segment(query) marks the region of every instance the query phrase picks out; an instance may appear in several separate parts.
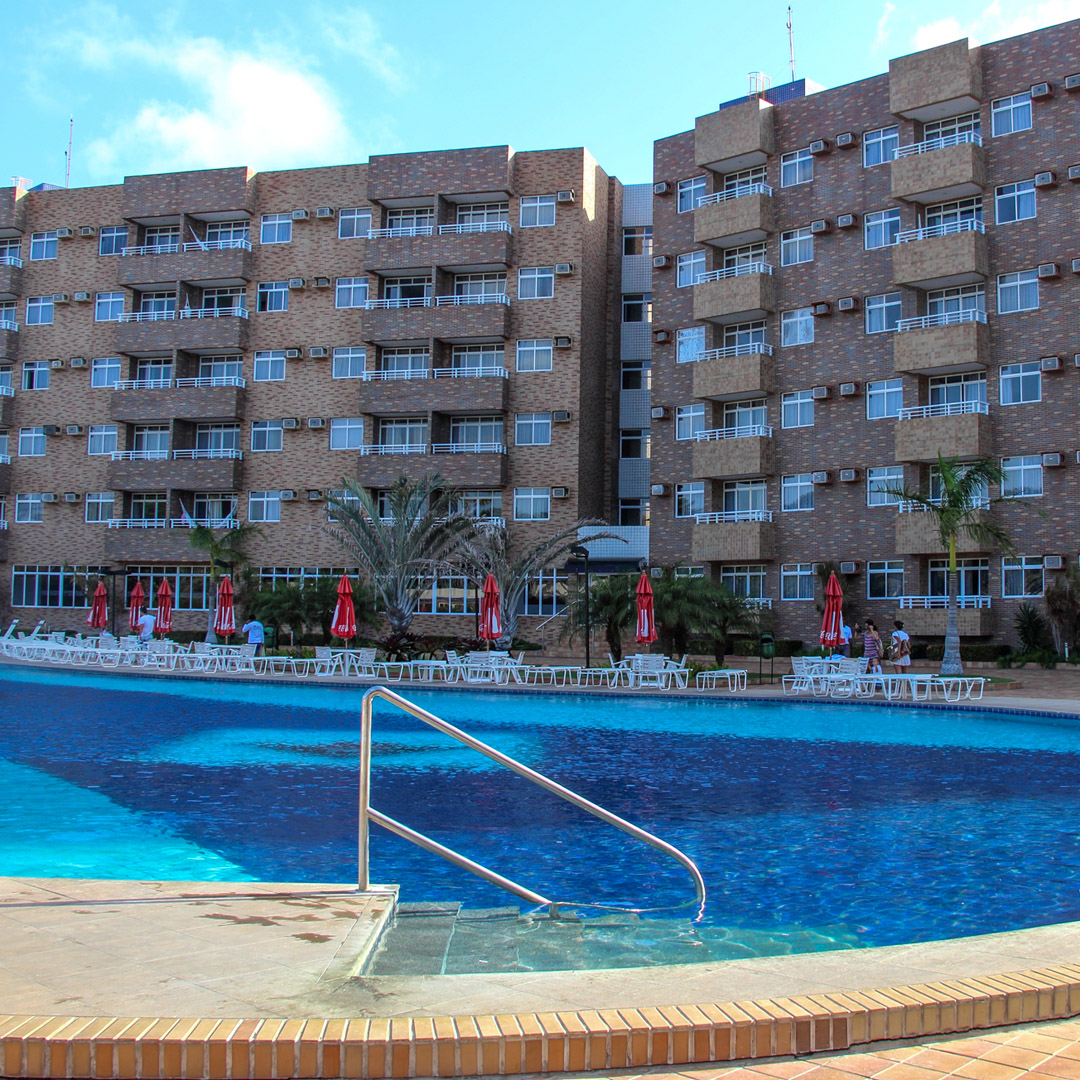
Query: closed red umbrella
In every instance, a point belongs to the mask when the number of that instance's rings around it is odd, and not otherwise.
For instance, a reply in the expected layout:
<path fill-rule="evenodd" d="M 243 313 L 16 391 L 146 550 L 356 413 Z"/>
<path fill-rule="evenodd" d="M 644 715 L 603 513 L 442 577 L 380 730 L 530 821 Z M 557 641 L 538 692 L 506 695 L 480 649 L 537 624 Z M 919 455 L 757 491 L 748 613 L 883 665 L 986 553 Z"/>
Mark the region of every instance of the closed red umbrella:
<path fill-rule="evenodd" d="M 156 629 L 161 636 L 172 630 L 173 594 L 166 578 L 162 578 L 157 591 Z"/>
<path fill-rule="evenodd" d="M 655 624 L 653 591 L 647 574 L 643 571 L 640 576 L 635 592 L 637 608 L 637 627 L 635 641 L 639 644 L 650 644 L 657 639 Z"/>
<path fill-rule="evenodd" d="M 331 632 L 347 642 L 357 634 L 357 628 L 352 588 L 347 575 L 343 574 L 339 582 L 337 590 L 337 601 L 332 621 Z"/>
<path fill-rule="evenodd" d="M 490 642 L 498 639 L 502 634 L 500 616 L 500 598 L 499 589 L 494 575 L 489 573 L 486 578 L 483 586 L 480 604 L 479 623 L 479 637 Z"/>
<path fill-rule="evenodd" d="M 129 601 L 129 624 L 132 632 L 138 632 L 138 622 L 144 612 L 146 605 L 146 597 L 141 582 L 137 580 L 131 591 Z"/>
<path fill-rule="evenodd" d="M 217 608 L 213 628 L 215 633 L 222 636 L 228 637 L 235 633 L 234 593 L 229 576 L 225 576 L 221 580 L 217 595 Z"/>
<path fill-rule="evenodd" d="M 105 628 L 108 621 L 107 598 L 107 592 L 103 582 L 99 581 L 92 598 L 92 603 L 87 622 L 92 629 L 101 630 Z"/>
<path fill-rule="evenodd" d="M 843 642 L 842 627 L 842 607 L 843 593 L 835 573 L 831 573 L 825 589 L 825 607 L 822 626 L 820 634 L 820 643 L 826 647 L 835 649 L 840 647 Z"/>

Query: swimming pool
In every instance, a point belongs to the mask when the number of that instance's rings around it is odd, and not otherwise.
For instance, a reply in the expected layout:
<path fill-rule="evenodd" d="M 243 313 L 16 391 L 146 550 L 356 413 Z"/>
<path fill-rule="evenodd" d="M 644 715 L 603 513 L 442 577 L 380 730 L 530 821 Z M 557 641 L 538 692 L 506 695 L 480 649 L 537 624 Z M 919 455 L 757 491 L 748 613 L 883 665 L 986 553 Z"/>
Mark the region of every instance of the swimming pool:
<path fill-rule="evenodd" d="M 683 849 L 699 863 L 711 893 L 703 922 L 692 929 L 695 959 L 718 956 L 913 942 L 1080 919 L 1080 721 L 1069 718 L 851 705 L 692 701 L 619 696 L 519 695 L 406 689 L 407 697 Z M 355 878 L 357 720 L 361 690 L 308 685 L 190 682 L 0 668 L 0 778 L 7 796 L 0 817 L 0 873 L 11 875 L 349 882 Z M 372 803 L 381 810 L 517 880 L 555 896 L 620 904 L 676 904 L 692 895 L 682 869 L 381 703 L 376 708 Z M 377 828 L 371 842 L 372 878 L 402 884 L 402 900 L 459 900 L 474 908 L 506 904 L 506 895 Z"/>

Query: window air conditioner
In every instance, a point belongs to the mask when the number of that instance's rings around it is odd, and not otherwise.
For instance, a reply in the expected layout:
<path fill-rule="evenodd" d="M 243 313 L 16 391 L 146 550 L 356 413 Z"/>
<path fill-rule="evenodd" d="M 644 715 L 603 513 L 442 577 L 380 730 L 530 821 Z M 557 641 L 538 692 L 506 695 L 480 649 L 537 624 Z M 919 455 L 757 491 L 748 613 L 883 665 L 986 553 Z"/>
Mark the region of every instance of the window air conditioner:
<path fill-rule="evenodd" d="M 671 336 L 669 331 L 665 329 L 657 329 L 653 331 L 654 340 L 658 343 L 661 344 L 669 342 Z"/>
<path fill-rule="evenodd" d="M 88 302 L 90 298 L 90 295 L 88 291 L 78 291 L 74 293 L 74 300 L 77 302 Z"/>
<path fill-rule="evenodd" d="M 840 561 L 840 573 L 849 575 L 857 573 L 859 569 L 859 562 L 852 560 L 850 561 Z"/>
<path fill-rule="evenodd" d="M 82 368 L 86 367 L 87 362 L 85 358 L 81 357 L 72 357 L 69 361 L 70 366 L 73 368 Z"/>
<path fill-rule="evenodd" d="M 1080 91 L 1080 73 L 1076 73 L 1068 76 L 1064 80 L 1064 87 L 1066 91 L 1073 92 Z"/>
<path fill-rule="evenodd" d="M 814 140 L 809 143 L 809 153 L 812 155 L 820 155 L 828 153 L 831 149 L 830 144 L 827 140 Z"/>
<path fill-rule="evenodd" d="M 831 315 L 832 309 L 831 301 L 820 301 L 811 304 L 811 312 L 814 317 L 822 317 Z"/>
<path fill-rule="evenodd" d="M 320 501 L 323 497 L 323 492 L 319 489 L 308 489 L 307 496 L 309 501 Z"/>
<path fill-rule="evenodd" d="M 817 234 L 826 233 L 831 230 L 830 222 L 826 219 L 818 219 L 811 222 L 810 227 L 811 232 Z"/>
<path fill-rule="evenodd" d="M 839 298 L 837 302 L 837 310 L 844 312 L 855 312 L 858 308 L 858 298 L 851 296 Z"/>
<path fill-rule="evenodd" d="M 840 384 L 839 390 L 840 396 L 852 396 L 858 393 L 858 382 L 844 382 Z"/>
<path fill-rule="evenodd" d="M 826 385 L 820 385 L 812 387 L 812 398 L 818 400 L 828 399 L 831 393 L 830 388 Z"/>
<path fill-rule="evenodd" d="M 55 359 L 50 361 L 51 368 L 55 369 L 59 369 L 63 368 L 64 364 L 63 360 L 59 359 Z"/>
<path fill-rule="evenodd" d="M 283 489 L 279 491 L 279 497 L 280 501 L 292 501 L 296 499 L 296 491 L 292 489 Z"/>
<path fill-rule="evenodd" d="M 651 419 L 666 419 L 668 416 L 668 409 L 664 406 L 656 406 L 651 408 Z"/>
<path fill-rule="evenodd" d="M 69 227 L 61 227 L 56 229 L 56 234 L 58 238 L 65 239 L 72 238 L 74 234 L 74 230 Z"/>
<path fill-rule="evenodd" d="M 1056 186 L 1057 182 L 1056 174 L 1052 171 L 1047 170 L 1035 174 L 1033 182 L 1036 188 L 1046 188 Z"/>
<path fill-rule="evenodd" d="M 285 430 L 292 430 L 298 428 L 298 420 L 295 418 L 284 418 L 281 422 L 282 428 Z"/>
<path fill-rule="evenodd" d="M 649 573 L 650 571 L 650 577 L 654 579 L 659 579 L 663 577 L 663 567 L 651 567 Z"/>
<path fill-rule="evenodd" d="M 316 208 L 316 218 L 323 219 L 332 218 L 335 212 L 333 207 L 326 206 Z"/>
<path fill-rule="evenodd" d="M 306 220 L 309 215 L 307 209 L 294 209 L 291 214 L 292 220 Z"/>
<path fill-rule="evenodd" d="M 53 503 L 57 501 L 57 495 L 54 493 L 41 493 L 41 499 L 43 503 Z"/>
<path fill-rule="evenodd" d="M 653 257 L 652 262 L 652 266 L 657 269 L 668 267 L 672 263 L 669 255 L 658 255 Z"/>
<path fill-rule="evenodd" d="M 75 492 L 67 492 L 64 496 L 64 501 L 70 503 L 76 503 L 80 501 L 81 495 Z"/>
<path fill-rule="evenodd" d="M 1043 467 L 1059 467 L 1063 465 L 1063 454 L 1052 452 L 1042 454 L 1041 458 Z"/>
<path fill-rule="evenodd" d="M 831 483 L 831 477 L 829 472 L 824 470 L 812 472 L 812 483 L 815 485 L 823 485 Z"/>
<path fill-rule="evenodd" d="M 1040 99 L 1052 97 L 1053 92 L 1053 85 L 1048 82 L 1039 82 L 1041 83 L 1032 84 L 1030 88 L 1030 95 L 1032 99 Z"/>
<path fill-rule="evenodd" d="M 96 227 L 92 226 L 82 226 L 79 231 L 81 236 L 86 237 L 91 237 L 95 235 L 97 231 Z"/>
<path fill-rule="evenodd" d="M 44 425 L 42 431 L 47 436 L 52 436 L 59 435 L 60 429 L 58 425 Z"/>
<path fill-rule="evenodd" d="M 1071 260 L 1071 269 L 1073 273 L 1080 273 L 1080 258 Z"/>
<path fill-rule="evenodd" d="M 82 434 L 82 429 L 80 425 L 76 424 L 69 424 L 65 426 L 65 433 L 69 436 L 76 436 Z"/>
<path fill-rule="evenodd" d="M 1078 368 L 1080 368 L 1080 353 L 1076 353 L 1078 354 L 1074 354 L 1074 365 Z"/>
<path fill-rule="evenodd" d="M 1075 182 L 1080 181 L 1080 164 L 1076 164 L 1068 166 L 1067 175 L 1069 180 Z"/>
<path fill-rule="evenodd" d="M 652 484 L 650 487 L 650 492 L 651 496 L 656 496 L 658 497 L 667 495 L 668 490 L 667 485 L 660 483 L 662 484 Z"/>
<path fill-rule="evenodd" d="M 1037 271 L 1037 276 L 1041 279 L 1050 279 L 1060 277 L 1060 265 L 1054 262 L 1039 264 Z"/>
<path fill-rule="evenodd" d="M 564 499 L 569 497 L 569 487 L 560 486 L 551 488 L 551 497 L 554 499 Z"/>
<path fill-rule="evenodd" d="M 285 349 L 285 355 L 286 359 L 298 359 L 302 357 L 302 349 L 298 348 Z"/>
<path fill-rule="evenodd" d="M 57 293 L 52 295 L 52 304 L 60 304 L 67 303 L 69 299 L 68 293 Z"/>
<path fill-rule="evenodd" d="M 569 423 L 571 419 L 571 413 L 566 410 L 557 410 L 552 412 L 552 421 L 555 423 Z"/>
<path fill-rule="evenodd" d="M 309 356 L 312 358 L 325 358 L 327 355 L 327 348 L 320 346 L 314 346 L 309 348 Z"/>
<path fill-rule="evenodd" d="M 839 478 L 841 482 L 846 483 L 855 482 L 858 478 L 858 470 L 853 468 L 848 468 L 839 470 Z"/>
<path fill-rule="evenodd" d="M 848 229 L 857 226 L 857 215 L 853 213 L 844 213 L 837 216 L 837 228 L 842 229 Z"/>
<path fill-rule="evenodd" d="M 1041 371 L 1048 372 L 1059 371 L 1063 370 L 1062 358 L 1058 356 L 1048 356 L 1040 358 L 1039 362 Z"/>
<path fill-rule="evenodd" d="M 564 349 L 569 349 L 572 345 L 572 338 L 568 336 L 558 336 L 560 337 L 555 337 L 553 343 L 555 348 Z"/>
<path fill-rule="evenodd" d="M 854 148 L 857 143 L 857 136 L 852 132 L 845 132 L 836 135 L 835 140 L 835 144 L 838 148 L 849 149 Z"/>
<path fill-rule="evenodd" d="M 307 420 L 307 425 L 309 429 L 318 429 L 323 427 L 325 422 L 323 418 L 317 417 L 309 417 Z"/>
<path fill-rule="evenodd" d="M 664 196 L 670 193 L 671 185 L 665 181 L 654 183 L 653 188 L 653 192 L 654 196 Z M 1080 80 L 1080 75 L 1076 77 Z"/>
<path fill-rule="evenodd" d="M 573 190 L 565 189 L 557 192 L 556 199 L 558 203 L 573 203 L 575 200 L 575 194 Z"/>
<path fill-rule="evenodd" d="M 573 264 L 568 262 L 564 262 L 562 263 L 556 263 L 554 267 L 554 273 L 557 275 L 565 276 L 573 273 Z"/>
<path fill-rule="evenodd" d="M 315 288 L 326 288 L 330 287 L 331 281 L 329 277 L 319 276 L 314 278 L 313 284 Z"/>
<path fill-rule="evenodd" d="M 1065 563 L 1064 557 L 1060 555 L 1044 555 L 1044 568 L 1048 570 L 1059 570 L 1064 569 Z"/>
<path fill-rule="evenodd" d="M 305 284 L 304 279 L 300 277 L 296 277 L 288 279 L 288 287 L 290 290 L 299 289 L 303 289 Z"/>

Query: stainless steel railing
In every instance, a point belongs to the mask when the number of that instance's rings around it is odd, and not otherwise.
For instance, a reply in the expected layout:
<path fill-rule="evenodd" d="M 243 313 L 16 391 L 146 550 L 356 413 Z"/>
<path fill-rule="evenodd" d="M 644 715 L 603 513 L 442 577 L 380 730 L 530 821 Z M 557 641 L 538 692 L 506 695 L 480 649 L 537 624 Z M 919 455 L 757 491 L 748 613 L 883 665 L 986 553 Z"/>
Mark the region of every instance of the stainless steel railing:
<path fill-rule="evenodd" d="M 373 821 L 406 840 L 535 905 L 548 907 L 551 915 L 556 915 L 560 905 L 639 914 L 697 905 L 699 918 L 703 910 L 706 894 L 704 881 L 695 863 L 679 849 L 539 773 L 416 705 L 385 687 L 373 687 L 364 694 L 361 705 L 361 736 L 359 772 L 358 886 L 363 891 L 370 886 L 368 849 L 369 823 Z M 592 815 L 676 860 L 690 873 L 695 889 L 695 899 L 675 905 L 647 908 L 635 908 L 548 898 L 464 856 L 374 809 L 370 804 L 371 784 L 370 776 L 373 703 L 378 698 L 385 701 Z"/>

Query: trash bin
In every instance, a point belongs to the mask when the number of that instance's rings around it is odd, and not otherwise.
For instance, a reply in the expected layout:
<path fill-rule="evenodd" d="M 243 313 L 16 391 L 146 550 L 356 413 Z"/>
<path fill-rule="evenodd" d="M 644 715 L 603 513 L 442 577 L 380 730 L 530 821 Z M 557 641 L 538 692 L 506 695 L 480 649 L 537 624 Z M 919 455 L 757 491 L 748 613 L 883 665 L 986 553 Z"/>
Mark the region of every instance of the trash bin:
<path fill-rule="evenodd" d="M 264 650 L 268 651 L 272 649 L 276 648 L 276 628 L 267 625 L 264 629 Z"/>

